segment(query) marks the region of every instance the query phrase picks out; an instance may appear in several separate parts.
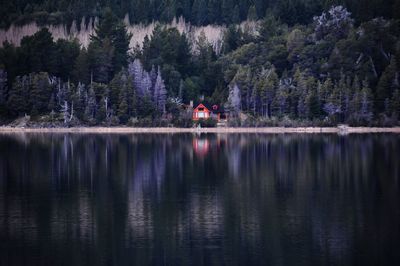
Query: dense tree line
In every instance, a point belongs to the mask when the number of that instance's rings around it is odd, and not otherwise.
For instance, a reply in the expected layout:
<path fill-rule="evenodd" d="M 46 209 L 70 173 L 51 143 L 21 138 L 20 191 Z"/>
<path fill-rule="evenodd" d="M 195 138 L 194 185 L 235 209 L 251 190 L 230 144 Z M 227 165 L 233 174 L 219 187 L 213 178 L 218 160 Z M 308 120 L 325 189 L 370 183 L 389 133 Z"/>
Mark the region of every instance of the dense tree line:
<path fill-rule="evenodd" d="M 394 0 L 132 0 L 33 0 L 25 0 L 15 1 L 1 0 L 0 16 L 1 20 L 0 27 L 7 27 L 12 23 L 22 24 L 33 20 L 41 24 L 51 24 L 70 23 L 75 19 L 79 20 L 83 17 L 101 16 L 103 8 L 111 8 L 121 19 L 128 13 L 131 23 L 147 23 L 152 21 L 169 22 L 174 18 L 182 16 L 188 21 L 196 25 L 237 23 L 247 19 L 262 19 L 268 12 L 281 19 L 281 21 L 289 25 L 310 23 L 313 15 L 328 9 L 333 5 L 342 5 L 352 12 L 358 22 L 363 22 L 376 17 L 393 18 L 400 18 L 400 0 Z"/>
<path fill-rule="evenodd" d="M 399 64 L 400 56 L 400 20 L 378 18 L 357 25 L 351 13 L 343 6 L 335 6 L 313 18 L 310 24 L 290 26 L 271 14 L 264 16 L 255 35 L 232 24 L 224 33 L 222 53 L 217 55 L 203 33 L 192 46 L 187 37 L 176 29 L 157 26 L 150 37 L 146 37 L 142 48 L 130 51 L 128 46 L 130 37 L 121 20 L 108 9 L 104 13 L 87 49 L 74 40 L 54 40 L 46 28 L 32 36 L 24 38 L 18 48 L 6 42 L 0 50 L 0 117 L 7 121 L 27 114 L 37 119 L 56 121 L 65 124 L 83 123 L 93 125 L 98 124 L 161 125 L 172 124 L 186 126 L 190 125 L 190 113 L 185 112 L 182 103 L 203 98 L 215 104 L 225 105 L 230 114 L 232 125 L 335 125 L 339 123 L 348 123 L 352 125 L 395 125 L 399 124 L 400 92 Z"/>

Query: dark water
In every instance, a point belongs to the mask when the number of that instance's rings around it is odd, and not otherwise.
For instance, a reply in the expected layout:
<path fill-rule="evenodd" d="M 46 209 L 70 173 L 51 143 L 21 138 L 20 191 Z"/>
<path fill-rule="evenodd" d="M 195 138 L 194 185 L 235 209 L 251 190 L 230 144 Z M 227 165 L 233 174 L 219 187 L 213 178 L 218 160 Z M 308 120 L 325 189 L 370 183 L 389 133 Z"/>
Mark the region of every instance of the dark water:
<path fill-rule="evenodd" d="M 179 135 L 110 135 L 17 134 L 13 135 L 0 135 L 0 265 L 400 265 L 400 135 L 353 135 L 344 137 L 335 135 Z"/>

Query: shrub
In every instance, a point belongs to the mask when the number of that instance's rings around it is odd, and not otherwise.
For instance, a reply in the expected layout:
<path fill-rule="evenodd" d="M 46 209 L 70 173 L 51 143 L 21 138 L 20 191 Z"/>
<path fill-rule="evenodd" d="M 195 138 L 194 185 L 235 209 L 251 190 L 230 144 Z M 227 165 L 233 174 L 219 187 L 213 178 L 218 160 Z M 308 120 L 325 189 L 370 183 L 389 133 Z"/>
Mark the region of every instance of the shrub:
<path fill-rule="evenodd" d="M 202 127 L 209 128 L 216 127 L 217 123 L 217 120 L 212 118 L 208 119 L 200 120 L 197 122 L 197 125 L 200 125 Z"/>

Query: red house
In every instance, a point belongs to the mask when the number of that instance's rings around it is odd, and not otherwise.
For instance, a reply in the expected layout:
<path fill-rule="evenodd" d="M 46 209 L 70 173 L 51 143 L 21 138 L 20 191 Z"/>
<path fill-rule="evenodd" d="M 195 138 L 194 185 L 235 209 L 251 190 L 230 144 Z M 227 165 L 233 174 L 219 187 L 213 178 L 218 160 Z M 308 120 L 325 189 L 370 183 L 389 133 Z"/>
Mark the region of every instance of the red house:
<path fill-rule="evenodd" d="M 196 120 L 205 119 L 211 118 L 210 117 L 211 112 L 210 111 L 204 104 L 200 103 L 195 109 L 194 107 L 193 114 L 193 120 L 198 121 Z"/>
<path fill-rule="evenodd" d="M 192 117 L 194 121 L 197 121 L 201 119 L 208 120 L 206 119 L 212 118 L 216 119 L 218 121 L 222 120 L 226 120 L 227 118 L 226 114 L 223 108 L 217 105 L 212 105 L 212 106 L 205 103 L 201 103 L 195 108 L 194 108 Z"/>

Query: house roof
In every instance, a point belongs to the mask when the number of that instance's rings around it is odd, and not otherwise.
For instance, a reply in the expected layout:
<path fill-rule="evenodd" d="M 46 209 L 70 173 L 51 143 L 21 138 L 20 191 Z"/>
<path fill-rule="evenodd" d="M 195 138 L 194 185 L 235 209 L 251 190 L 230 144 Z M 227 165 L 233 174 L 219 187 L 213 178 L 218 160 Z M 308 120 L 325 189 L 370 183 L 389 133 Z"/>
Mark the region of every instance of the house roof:
<path fill-rule="evenodd" d="M 202 101 L 204 102 L 198 102 L 194 103 L 194 109 L 195 109 L 201 104 L 202 104 L 210 111 L 214 113 L 220 113 L 225 112 L 224 107 L 218 104 L 212 104 Z"/>

